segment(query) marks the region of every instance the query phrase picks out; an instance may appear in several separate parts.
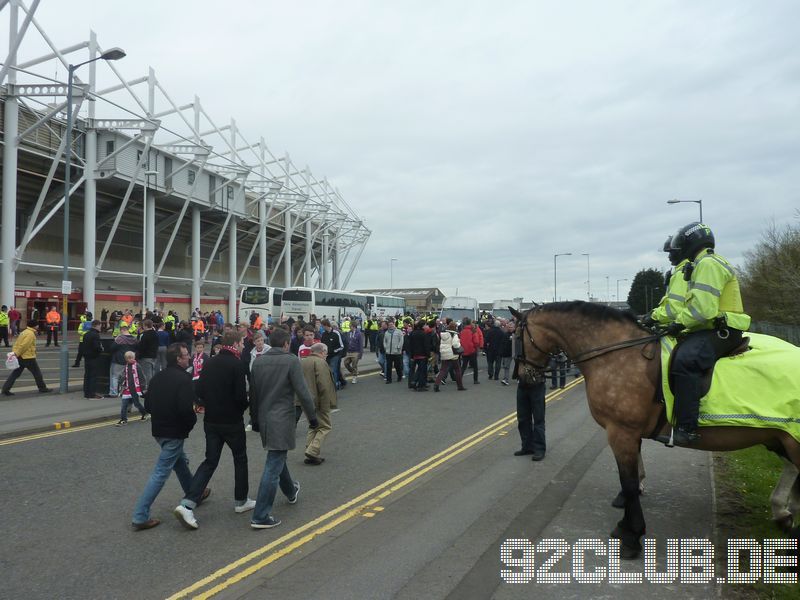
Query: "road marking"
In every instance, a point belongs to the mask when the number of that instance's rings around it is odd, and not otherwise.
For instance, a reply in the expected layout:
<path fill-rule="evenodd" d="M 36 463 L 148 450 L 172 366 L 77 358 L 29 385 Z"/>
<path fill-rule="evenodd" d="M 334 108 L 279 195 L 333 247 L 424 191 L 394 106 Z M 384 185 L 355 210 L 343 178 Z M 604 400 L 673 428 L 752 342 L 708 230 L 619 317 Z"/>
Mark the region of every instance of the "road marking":
<path fill-rule="evenodd" d="M 58 429 L 57 426 L 55 431 L 50 431 L 1 440 L 0 441 L 0 446 L 8 445 L 41 439 L 54 436 L 104 427 L 107 427 L 114 424 L 113 420 L 97 423 L 72 427 L 68 425 L 64 428 Z M 70 422 L 61 422 L 62 425 Z M 56 427 L 58 424 L 54 424 Z"/>
<path fill-rule="evenodd" d="M 379 501 L 409 485 L 421 477 L 481 442 L 494 436 L 517 420 L 515 411 L 397 475 L 260 548 L 250 553 L 170 596 L 167 600 L 177 600 L 191 596 L 198 599 L 207 599 L 230 587 L 343 523 L 357 516 L 373 517 Z M 584 381 L 581 376 L 562 389 L 551 392 L 545 402 L 557 400 Z M 258 561 L 223 580 L 226 575 L 258 559 Z M 220 582 L 201 593 L 194 593 L 220 580 Z"/>

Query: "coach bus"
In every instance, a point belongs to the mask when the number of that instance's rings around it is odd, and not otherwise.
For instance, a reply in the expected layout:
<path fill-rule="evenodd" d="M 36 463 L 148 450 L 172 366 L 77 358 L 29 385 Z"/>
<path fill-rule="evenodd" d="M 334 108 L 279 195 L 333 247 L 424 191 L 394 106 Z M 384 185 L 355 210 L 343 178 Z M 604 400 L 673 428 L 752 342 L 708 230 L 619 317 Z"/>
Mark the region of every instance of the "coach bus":
<path fill-rule="evenodd" d="M 514 317 L 509 309 L 509 307 L 519 311 L 522 305 L 518 301 L 510 300 L 501 300 L 494 300 L 492 304 L 492 308 L 491 312 L 492 316 L 496 318 L 510 319 Z"/>
<path fill-rule="evenodd" d="M 238 320 L 241 323 L 250 323 L 250 314 L 258 312 L 266 324 L 270 317 L 275 318 L 279 317 L 281 313 L 281 309 L 283 288 L 269 287 L 248 285 L 242 288 L 239 295 Z"/>
<path fill-rule="evenodd" d="M 378 318 L 393 317 L 398 314 L 404 314 L 405 310 L 405 301 L 402 297 L 367 294 L 368 312 L 368 316 L 377 316 Z"/>
<path fill-rule="evenodd" d="M 340 323 L 345 316 L 351 316 L 363 321 L 368 313 L 368 299 L 366 295 L 336 290 L 328 290 L 303 287 L 285 288 L 282 295 L 281 320 L 285 321 L 289 319 L 309 321 L 312 314 L 320 318 L 328 318 Z"/>

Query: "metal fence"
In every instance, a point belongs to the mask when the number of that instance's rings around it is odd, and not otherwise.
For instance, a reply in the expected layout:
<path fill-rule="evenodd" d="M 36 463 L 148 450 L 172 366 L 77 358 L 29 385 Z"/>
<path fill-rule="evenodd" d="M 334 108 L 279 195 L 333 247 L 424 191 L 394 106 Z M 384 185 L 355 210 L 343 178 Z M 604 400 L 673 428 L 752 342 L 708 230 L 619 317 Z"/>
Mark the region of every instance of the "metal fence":
<path fill-rule="evenodd" d="M 765 334 L 777 337 L 789 342 L 800 347 L 800 326 L 796 325 L 788 325 L 765 322 L 754 322 L 751 323 L 750 330 L 757 333 Z"/>

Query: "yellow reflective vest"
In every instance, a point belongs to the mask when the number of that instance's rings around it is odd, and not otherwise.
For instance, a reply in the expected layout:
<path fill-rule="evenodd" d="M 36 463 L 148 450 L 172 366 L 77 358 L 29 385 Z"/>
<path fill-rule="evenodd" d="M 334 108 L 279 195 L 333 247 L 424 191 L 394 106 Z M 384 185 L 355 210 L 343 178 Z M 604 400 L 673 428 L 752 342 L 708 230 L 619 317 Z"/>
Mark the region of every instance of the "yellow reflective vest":
<path fill-rule="evenodd" d="M 740 289 L 734 270 L 727 260 L 709 249 L 703 249 L 691 265 L 692 270 L 685 304 L 677 315 L 676 321 L 682 324 L 691 331 L 713 328 L 715 319 L 723 316 L 728 326 L 744 331 L 749 328 L 751 319 L 743 310 Z"/>
<path fill-rule="evenodd" d="M 683 259 L 674 269 L 669 281 L 666 292 L 660 301 L 657 307 L 652 310 L 651 317 L 655 322 L 664 325 L 674 322 L 678 314 L 683 307 L 685 303 L 688 290 L 688 283 L 684 277 L 684 269 L 689 263 L 688 259 Z"/>
<path fill-rule="evenodd" d="M 0 312 L 0 327 L 4 327 L 3 326 L 7 327 L 9 324 L 9 317 L 7 312 L 1 311 Z"/>

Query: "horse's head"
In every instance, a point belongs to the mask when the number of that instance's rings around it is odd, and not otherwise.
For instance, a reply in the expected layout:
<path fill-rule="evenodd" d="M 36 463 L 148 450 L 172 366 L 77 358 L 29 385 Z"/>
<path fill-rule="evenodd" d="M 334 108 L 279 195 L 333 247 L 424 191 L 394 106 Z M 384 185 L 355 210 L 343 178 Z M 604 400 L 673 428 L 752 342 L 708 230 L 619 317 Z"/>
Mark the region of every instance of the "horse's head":
<path fill-rule="evenodd" d="M 532 308 L 522 313 L 512 309 L 517 325 L 515 330 L 517 354 L 514 359 L 538 371 L 547 370 L 550 360 L 558 355 L 561 350 L 558 345 L 556 339 L 541 325 L 542 315 L 542 305 L 535 304 Z"/>

